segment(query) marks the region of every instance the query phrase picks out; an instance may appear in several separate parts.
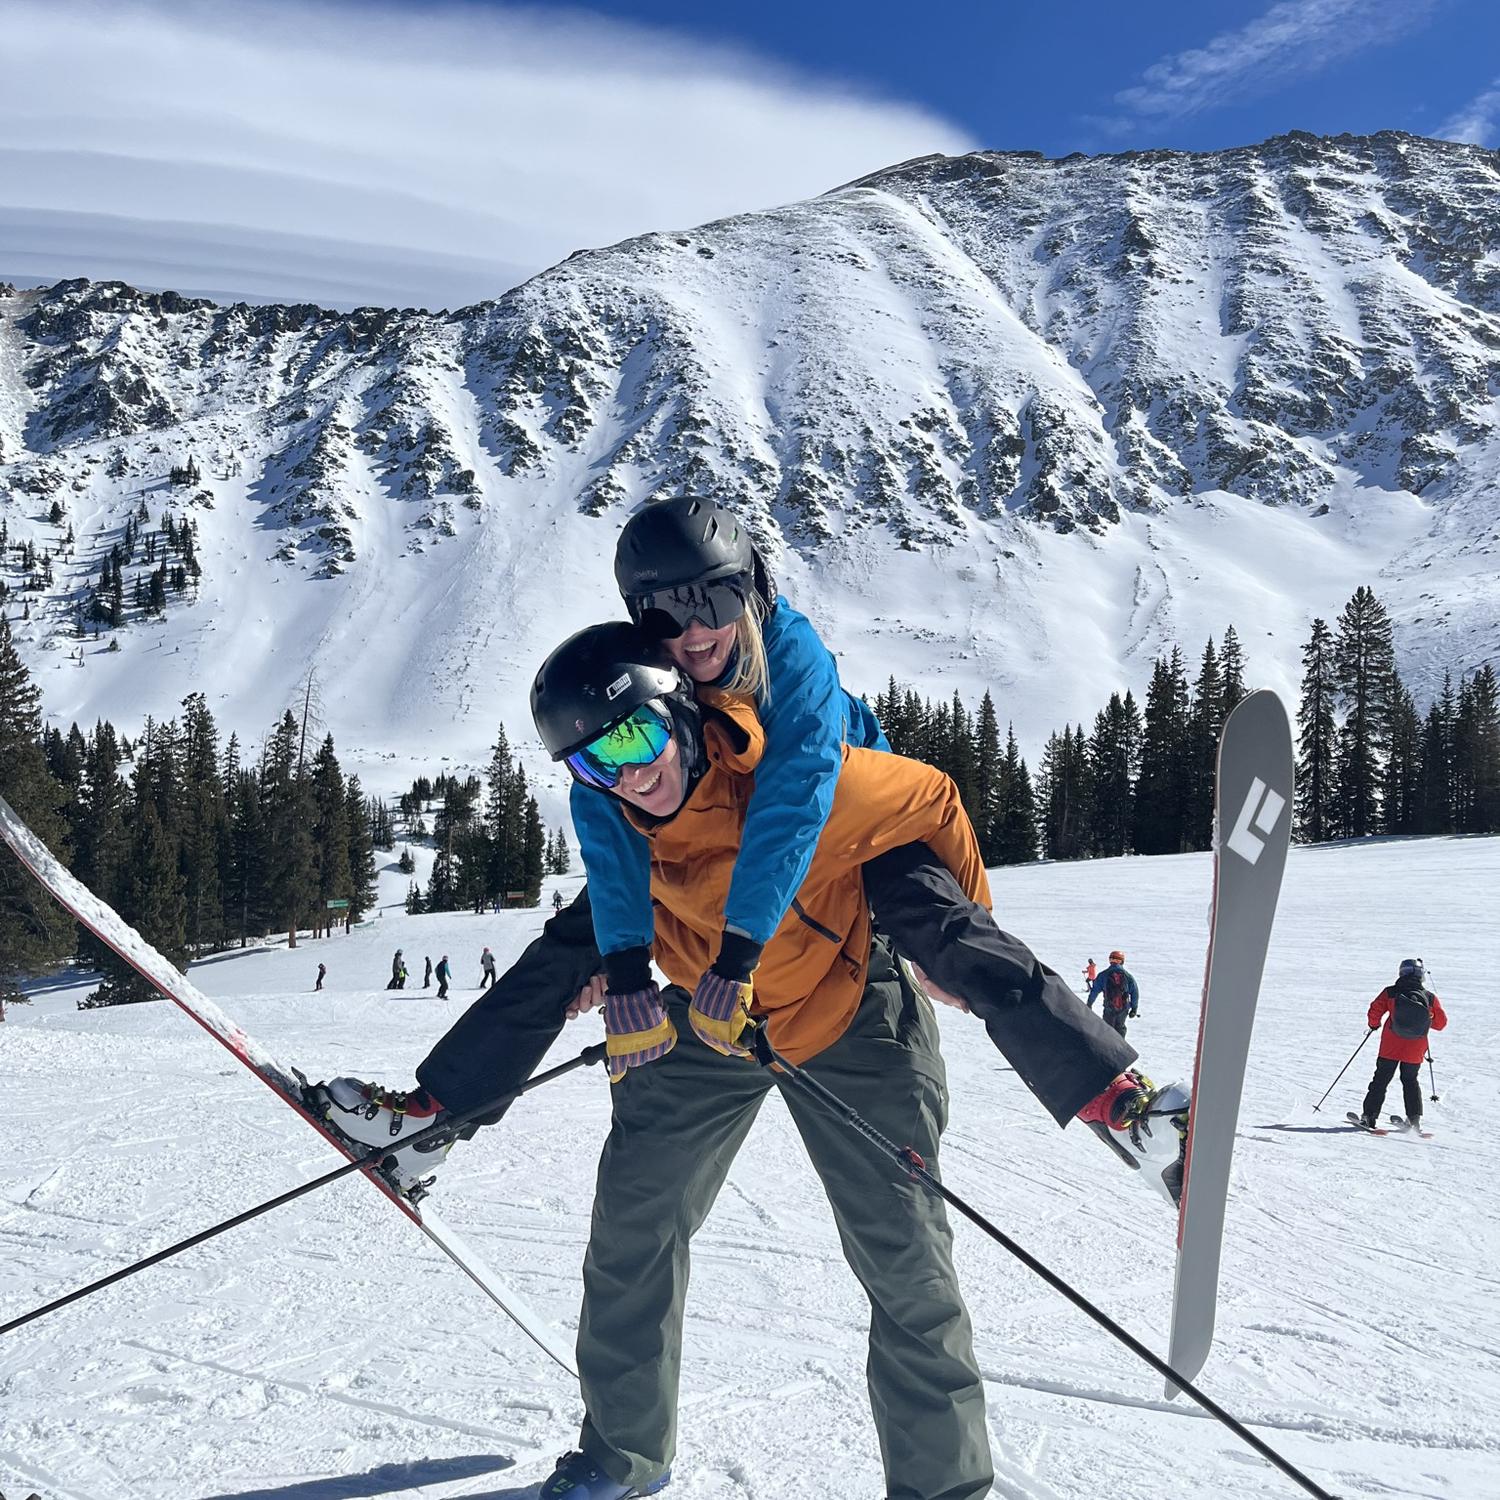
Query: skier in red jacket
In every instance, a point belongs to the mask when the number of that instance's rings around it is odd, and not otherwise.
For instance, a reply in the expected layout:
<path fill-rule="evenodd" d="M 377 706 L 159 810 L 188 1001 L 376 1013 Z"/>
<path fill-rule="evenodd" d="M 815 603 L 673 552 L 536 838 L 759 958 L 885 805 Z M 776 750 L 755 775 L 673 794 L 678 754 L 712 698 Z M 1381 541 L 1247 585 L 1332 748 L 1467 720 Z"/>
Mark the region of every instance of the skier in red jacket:
<path fill-rule="evenodd" d="M 1422 959 L 1403 959 L 1396 982 L 1381 991 L 1368 1009 L 1368 1024 L 1372 1031 L 1384 1024 L 1375 1072 L 1362 1108 L 1362 1123 L 1368 1128 L 1376 1128 L 1388 1087 L 1399 1066 L 1407 1118 L 1413 1129 L 1419 1127 L 1423 1110 L 1419 1071 L 1427 1053 L 1427 1037 L 1430 1029 L 1444 1030 L 1447 1018 L 1437 995 L 1425 988 L 1425 969 Z"/>

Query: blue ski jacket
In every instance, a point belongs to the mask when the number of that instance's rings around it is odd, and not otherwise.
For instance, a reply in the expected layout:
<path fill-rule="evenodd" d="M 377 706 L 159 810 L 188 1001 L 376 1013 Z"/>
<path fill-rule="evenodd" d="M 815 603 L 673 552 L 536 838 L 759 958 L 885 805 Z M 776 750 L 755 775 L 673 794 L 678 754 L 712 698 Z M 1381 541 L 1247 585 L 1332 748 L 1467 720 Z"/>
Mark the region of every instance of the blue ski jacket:
<path fill-rule="evenodd" d="M 888 751 L 889 745 L 869 705 L 842 688 L 835 660 L 804 616 L 779 598 L 762 626 L 769 671 L 770 700 L 758 708 L 767 744 L 758 768 L 724 914 L 725 926 L 763 944 L 774 934 L 803 881 L 832 806 L 844 745 Z M 574 783 L 571 792 L 571 813 L 589 883 L 596 943 L 602 955 L 653 942 L 654 930 L 649 884 L 649 842 L 629 825 L 615 796 Z"/>

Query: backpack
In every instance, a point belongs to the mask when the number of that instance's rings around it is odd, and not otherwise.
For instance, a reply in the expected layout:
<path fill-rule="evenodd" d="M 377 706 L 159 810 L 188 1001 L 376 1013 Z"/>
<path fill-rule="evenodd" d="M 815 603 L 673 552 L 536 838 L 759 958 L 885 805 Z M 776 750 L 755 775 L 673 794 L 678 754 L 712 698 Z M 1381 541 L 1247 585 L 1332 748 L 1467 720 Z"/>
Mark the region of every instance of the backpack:
<path fill-rule="evenodd" d="M 1391 989 L 1389 993 L 1392 1002 L 1391 1025 L 1395 1035 L 1404 1039 L 1418 1039 L 1427 1037 L 1430 1028 L 1432 995 L 1423 988 L 1414 989 Z"/>
<path fill-rule="evenodd" d="M 1113 968 L 1107 972 L 1104 994 L 1105 1005 L 1109 1010 L 1116 1011 L 1125 1009 L 1129 1003 L 1129 991 L 1124 970 Z"/>

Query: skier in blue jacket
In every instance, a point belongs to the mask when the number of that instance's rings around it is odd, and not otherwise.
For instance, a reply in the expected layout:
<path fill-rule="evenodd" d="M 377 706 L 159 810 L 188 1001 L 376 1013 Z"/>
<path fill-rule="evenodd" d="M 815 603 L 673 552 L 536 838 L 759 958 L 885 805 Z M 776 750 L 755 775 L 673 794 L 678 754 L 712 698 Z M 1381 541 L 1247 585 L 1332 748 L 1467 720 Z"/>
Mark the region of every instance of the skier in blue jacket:
<path fill-rule="evenodd" d="M 1107 1023 L 1123 1037 L 1126 1032 L 1126 1020 L 1135 1018 L 1138 1012 L 1139 992 L 1136 980 L 1124 966 L 1124 952 L 1117 949 L 1110 953 L 1108 967 L 1097 975 L 1089 990 L 1087 1004 L 1091 1010 L 1096 998 L 1101 999 L 1101 1011 Z"/>
<path fill-rule="evenodd" d="M 616 552 L 615 576 L 632 619 L 660 639 L 667 654 L 693 682 L 754 697 L 767 746 L 755 780 L 725 912 L 719 962 L 747 975 L 784 917 L 805 877 L 832 804 L 845 746 L 890 751 L 882 729 L 868 705 L 842 688 L 835 660 L 805 617 L 781 599 L 747 534 L 729 513 L 697 498 L 656 502 L 630 518 Z M 593 929 L 613 989 L 634 975 L 653 941 L 648 840 L 628 825 L 618 800 L 574 782 L 570 808 L 593 895 Z"/>

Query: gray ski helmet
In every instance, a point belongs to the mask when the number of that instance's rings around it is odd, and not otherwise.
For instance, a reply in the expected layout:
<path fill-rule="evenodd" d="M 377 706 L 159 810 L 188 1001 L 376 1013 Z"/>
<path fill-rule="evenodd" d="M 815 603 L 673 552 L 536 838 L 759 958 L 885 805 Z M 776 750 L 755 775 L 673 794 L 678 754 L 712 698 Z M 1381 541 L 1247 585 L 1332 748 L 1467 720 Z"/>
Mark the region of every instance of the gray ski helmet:
<path fill-rule="evenodd" d="M 1425 967 L 1423 961 L 1419 958 L 1409 958 L 1401 960 L 1397 976 L 1402 978 L 1414 977 L 1421 981 L 1425 976 Z"/>
<path fill-rule="evenodd" d="M 551 652 L 538 672 L 531 689 L 530 702 L 535 725 L 553 761 L 561 760 L 627 718 L 637 707 L 651 699 L 691 700 L 691 691 L 682 675 L 636 625 L 623 621 L 589 626 L 571 636 Z"/>
<path fill-rule="evenodd" d="M 732 513 L 708 500 L 686 497 L 650 502 L 628 520 L 618 540 L 615 557 L 615 580 L 634 616 L 633 599 L 680 585 L 704 583 L 744 575 L 750 587 L 756 555 L 748 532 Z"/>

